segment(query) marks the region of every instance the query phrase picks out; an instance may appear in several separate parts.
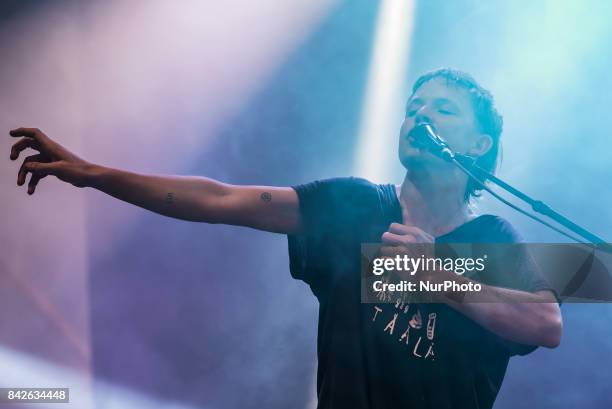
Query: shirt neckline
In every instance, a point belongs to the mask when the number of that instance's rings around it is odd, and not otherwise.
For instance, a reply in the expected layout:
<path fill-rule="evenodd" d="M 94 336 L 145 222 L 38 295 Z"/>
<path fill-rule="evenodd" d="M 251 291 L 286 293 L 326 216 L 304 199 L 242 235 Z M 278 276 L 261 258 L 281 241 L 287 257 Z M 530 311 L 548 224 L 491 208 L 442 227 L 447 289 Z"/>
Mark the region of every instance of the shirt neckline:
<path fill-rule="evenodd" d="M 488 214 L 482 214 L 475 217 L 456 227 L 452 230 L 444 234 L 436 236 L 435 237 L 436 240 L 454 234 L 458 231 L 478 220 L 480 220 L 485 217 L 494 217 L 494 215 Z M 389 184 L 390 187 L 393 194 L 392 195 L 394 201 L 394 205 L 396 209 L 396 219 L 403 223 L 403 215 L 401 206 L 397 192 L 395 184 Z"/>

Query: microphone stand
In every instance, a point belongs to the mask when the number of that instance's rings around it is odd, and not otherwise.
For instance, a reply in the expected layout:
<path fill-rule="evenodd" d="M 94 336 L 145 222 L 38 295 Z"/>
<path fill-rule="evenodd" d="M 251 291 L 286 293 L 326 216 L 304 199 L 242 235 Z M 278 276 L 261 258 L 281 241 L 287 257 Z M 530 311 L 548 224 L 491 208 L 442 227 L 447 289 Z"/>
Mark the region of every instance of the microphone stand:
<path fill-rule="evenodd" d="M 432 153 L 446 161 L 452 163 L 474 180 L 485 190 L 504 203 L 518 211 L 554 230 L 578 242 L 591 246 L 608 253 L 612 253 L 612 246 L 603 239 L 584 228 L 580 226 L 554 210 L 542 201 L 534 199 L 477 165 L 474 158 L 467 155 L 460 154 L 452 151 L 446 144 L 436 146 L 437 149 L 431 149 Z M 487 180 L 498 186 L 509 193 L 531 206 L 534 211 L 548 217 L 572 232 L 587 240 L 586 243 L 574 236 L 570 235 L 516 206 L 506 200 L 484 185 Z"/>

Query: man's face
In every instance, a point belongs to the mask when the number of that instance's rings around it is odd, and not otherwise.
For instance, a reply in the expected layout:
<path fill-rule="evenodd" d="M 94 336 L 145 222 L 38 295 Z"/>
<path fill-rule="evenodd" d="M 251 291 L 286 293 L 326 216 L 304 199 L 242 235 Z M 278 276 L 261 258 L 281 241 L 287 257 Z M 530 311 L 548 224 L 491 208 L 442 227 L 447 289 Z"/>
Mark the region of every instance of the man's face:
<path fill-rule="evenodd" d="M 408 101 L 405 118 L 400 131 L 399 152 L 399 159 L 406 168 L 421 165 L 445 166 L 444 162 L 429 153 L 414 147 L 411 143 L 412 139 L 409 135 L 410 131 L 419 123 L 426 122 L 433 125 L 439 136 L 443 138 L 455 152 L 465 153 L 469 151 L 479 133 L 471 100 L 466 91 L 452 84 L 448 84 L 444 78 L 434 78 L 421 86 Z"/>

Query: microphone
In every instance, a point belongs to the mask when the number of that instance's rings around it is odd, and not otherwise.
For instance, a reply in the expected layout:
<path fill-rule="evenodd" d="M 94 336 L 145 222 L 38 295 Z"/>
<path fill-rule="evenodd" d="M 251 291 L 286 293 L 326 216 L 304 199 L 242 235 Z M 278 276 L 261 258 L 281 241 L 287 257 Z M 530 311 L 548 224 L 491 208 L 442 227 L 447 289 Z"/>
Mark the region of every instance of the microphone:
<path fill-rule="evenodd" d="M 455 155 L 445 140 L 438 135 L 431 124 L 424 122 L 418 124 L 411 130 L 409 134 L 414 140 L 414 146 L 425 149 L 436 156 L 450 162 L 455 156 Z"/>

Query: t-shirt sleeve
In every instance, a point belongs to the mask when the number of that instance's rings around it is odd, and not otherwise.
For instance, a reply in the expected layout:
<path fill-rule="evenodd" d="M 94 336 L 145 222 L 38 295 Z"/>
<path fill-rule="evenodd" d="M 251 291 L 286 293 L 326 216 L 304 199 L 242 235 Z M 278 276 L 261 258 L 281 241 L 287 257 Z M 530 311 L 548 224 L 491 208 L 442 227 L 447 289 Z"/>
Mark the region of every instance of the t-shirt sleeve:
<path fill-rule="evenodd" d="M 490 267 L 484 271 L 483 280 L 486 284 L 530 292 L 546 290 L 550 291 L 559 299 L 555 289 L 544 276 L 541 269 L 530 252 L 528 243 L 525 243 L 521 236 L 508 221 L 495 215 L 489 222 L 491 224 L 485 246 L 488 248 Z"/>
<path fill-rule="evenodd" d="M 529 246 L 507 220 L 494 216 L 493 221 L 492 235 L 487 242 L 494 244 L 490 247 L 496 254 L 488 258 L 495 266 L 487 270 L 492 272 L 490 277 L 482 277 L 486 284 L 529 292 L 535 292 L 545 290 L 550 291 L 556 298 L 559 303 L 560 299 L 556 291 L 543 275 L 541 269 L 529 251 Z M 538 346 L 521 344 L 496 337 L 499 344 L 511 355 L 525 355 L 535 350 Z"/>
<path fill-rule="evenodd" d="M 310 285 L 315 295 L 319 296 L 323 290 L 331 268 L 329 264 L 338 256 L 343 247 L 360 241 L 358 228 L 361 224 L 358 220 L 363 220 L 376 202 L 376 185 L 364 179 L 350 177 L 321 180 L 292 187 L 298 195 L 302 227 L 302 231 L 298 234 L 288 236 L 290 271 L 293 277 L 304 281 Z"/>

